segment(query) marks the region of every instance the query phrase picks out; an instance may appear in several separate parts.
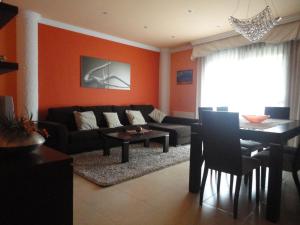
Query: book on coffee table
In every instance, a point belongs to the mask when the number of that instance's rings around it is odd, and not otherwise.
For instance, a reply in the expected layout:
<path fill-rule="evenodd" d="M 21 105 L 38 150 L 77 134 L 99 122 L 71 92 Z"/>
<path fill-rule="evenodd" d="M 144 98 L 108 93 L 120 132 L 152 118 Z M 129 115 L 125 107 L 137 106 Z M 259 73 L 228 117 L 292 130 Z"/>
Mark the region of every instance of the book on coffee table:
<path fill-rule="evenodd" d="M 143 128 L 140 132 L 138 132 L 135 130 L 126 130 L 127 133 L 135 135 L 133 134 L 144 134 L 150 132 L 151 130 Z"/>

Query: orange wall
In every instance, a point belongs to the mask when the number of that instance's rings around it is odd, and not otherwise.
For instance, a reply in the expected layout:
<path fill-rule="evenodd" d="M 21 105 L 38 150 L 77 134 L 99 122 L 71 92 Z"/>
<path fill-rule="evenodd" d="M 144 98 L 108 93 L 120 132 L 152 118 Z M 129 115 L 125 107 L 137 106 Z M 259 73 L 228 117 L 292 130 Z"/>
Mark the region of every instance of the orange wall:
<path fill-rule="evenodd" d="M 16 62 L 16 19 L 11 20 L 7 25 L 0 29 L 0 55 L 5 55 L 8 61 Z M 13 96 L 15 105 L 16 106 L 17 87 L 16 72 L 11 72 L 9 73 L 0 75 L 0 95 L 3 96 L 7 95 L 9 96 Z"/>
<path fill-rule="evenodd" d="M 157 106 L 158 102 L 159 53 L 109 41 L 41 24 L 39 26 L 39 110 L 41 118 L 45 116 L 47 109 L 51 107 L 78 105 L 100 105 L 111 104 L 120 105 L 145 103 Z M 131 65 L 131 91 L 106 89 L 84 88 L 80 87 L 80 55 L 89 56 L 128 63 Z"/>
<path fill-rule="evenodd" d="M 191 57 L 192 50 L 187 50 L 183 51 L 177 52 L 171 54 L 171 74 L 170 97 L 170 112 L 176 111 L 191 112 L 195 112 L 196 102 L 196 91 L 197 75 L 196 77 L 197 71 L 197 62 L 190 59 Z M 176 85 L 176 72 L 180 70 L 193 70 L 193 82 L 194 83 L 190 84 Z"/>

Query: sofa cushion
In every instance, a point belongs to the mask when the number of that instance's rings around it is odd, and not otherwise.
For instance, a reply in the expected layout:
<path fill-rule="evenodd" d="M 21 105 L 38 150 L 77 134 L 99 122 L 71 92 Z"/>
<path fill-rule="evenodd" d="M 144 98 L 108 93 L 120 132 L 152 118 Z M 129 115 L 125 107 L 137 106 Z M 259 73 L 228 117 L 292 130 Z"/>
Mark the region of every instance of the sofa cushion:
<path fill-rule="evenodd" d="M 146 123 L 146 122 L 143 116 L 140 111 L 136 110 L 126 110 L 127 117 L 129 121 L 130 124 L 133 125 L 145 125 Z"/>
<path fill-rule="evenodd" d="M 60 123 L 64 125 L 71 131 L 77 130 L 77 125 L 76 127 L 75 119 L 73 113 L 75 111 L 80 111 L 80 107 L 78 106 L 72 106 L 70 107 L 51 108 L 48 109 L 48 115 L 47 120 L 49 120 L 55 122 Z"/>
<path fill-rule="evenodd" d="M 158 123 L 162 123 L 162 122 L 166 116 L 166 114 L 159 110 L 155 108 L 149 115 L 154 121 Z"/>
<path fill-rule="evenodd" d="M 69 133 L 69 142 L 72 143 L 85 143 L 92 142 L 96 141 L 100 139 L 100 134 L 99 130 L 83 130 L 81 131 L 73 131 Z"/>
<path fill-rule="evenodd" d="M 108 106 L 88 106 L 80 107 L 80 111 L 84 112 L 87 111 L 93 111 L 95 115 L 97 121 L 97 125 L 100 127 L 108 127 L 106 120 L 103 114 L 103 112 L 112 112 L 112 106 L 110 105 L 106 105 Z"/>
<path fill-rule="evenodd" d="M 141 112 L 146 122 L 153 122 L 152 118 L 148 115 L 154 110 L 154 107 L 151 105 L 131 105 L 132 110 L 137 110 Z"/>
<path fill-rule="evenodd" d="M 75 118 L 75 120 L 78 130 L 86 130 L 97 129 L 99 128 L 97 124 L 96 118 L 93 111 L 89 111 L 81 112 L 74 111 L 73 113 Z"/>
<path fill-rule="evenodd" d="M 151 129 L 165 131 L 170 133 L 170 136 L 175 136 L 179 138 L 184 137 L 189 137 L 191 134 L 191 127 L 189 126 L 182 125 L 176 124 L 158 123 L 148 123 L 148 125 Z"/>
<path fill-rule="evenodd" d="M 123 126 L 120 122 L 118 116 L 119 115 L 115 112 L 105 112 L 103 113 L 107 122 L 109 128 L 113 128 Z"/>
<path fill-rule="evenodd" d="M 126 114 L 126 110 L 131 110 L 131 107 L 129 106 L 114 106 L 112 107 L 114 112 L 117 112 L 118 116 L 119 119 L 122 125 L 129 125 L 129 122 Z"/>

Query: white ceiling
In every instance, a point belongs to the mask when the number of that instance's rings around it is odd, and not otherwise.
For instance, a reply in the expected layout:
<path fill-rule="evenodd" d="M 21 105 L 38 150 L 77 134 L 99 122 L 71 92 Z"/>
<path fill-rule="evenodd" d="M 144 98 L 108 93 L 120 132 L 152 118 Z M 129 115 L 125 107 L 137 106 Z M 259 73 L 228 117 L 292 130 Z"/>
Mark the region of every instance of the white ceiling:
<path fill-rule="evenodd" d="M 186 44 L 192 41 L 232 30 L 228 22 L 228 18 L 231 14 L 239 18 L 244 18 L 252 16 L 259 12 L 266 6 L 266 2 L 270 5 L 275 15 L 283 17 L 300 14 L 300 0 L 195 0 L 6 0 L 5 2 L 13 4 L 25 9 L 30 9 L 39 13 L 44 17 L 77 26 L 89 29 L 138 42 L 161 48 L 166 47 L 174 47 Z M 247 16 L 248 3 L 250 3 L 248 15 Z"/>

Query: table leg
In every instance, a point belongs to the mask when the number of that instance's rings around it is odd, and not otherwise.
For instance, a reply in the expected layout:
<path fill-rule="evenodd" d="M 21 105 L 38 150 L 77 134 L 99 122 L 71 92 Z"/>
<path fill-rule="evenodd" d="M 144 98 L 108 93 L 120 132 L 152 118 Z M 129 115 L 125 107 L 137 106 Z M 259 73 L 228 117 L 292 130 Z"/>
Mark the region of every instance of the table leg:
<path fill-rule="evenodd" d="M 144 147 L 149 147 L 150 141 L 151 140 L 147 139 L 144 141 Z"/>
<path fill-rule="evenodd" d="M 269 177 L 268 188 L 267 201 L 266 214 L 266 218 L 272 222 L 276 222 L 279 221 L 280 215 L 281 197 L 282 175 L 283 152 L 282 146 L 280 145 L 271 145 L 270 154 L 270 160 Z"/>
<path fill-rule="evenodd" d="M 165 153 L 169 151 L 169 135 L 166 135 L 164 138 L 163 148 L 163 152 Z"/>
<path fill-rule="evenodd" d="M 201 135 L 196 133 L 192 133 L 191 138 L 190 157 L 189 179 L 189 192 L 196 193 L 198 193 L 200 189 L 201 177 L 201 168 L 203 160 L 202 153 L 202 140 Z"/>
<path fill-rule="evenodd" d="M 110 151 L 109 142 L 107 138 L 104 138 L 104 146 L 103 151 L 104 149 L 103 154 L 105 156 L 106 156 L 110 155 Z"/>
<path fill-rule="evenodd" d="M 122 145 L 122 163 L 128 162 L 129 160 L 129 142 L 123 142 Z"/>

